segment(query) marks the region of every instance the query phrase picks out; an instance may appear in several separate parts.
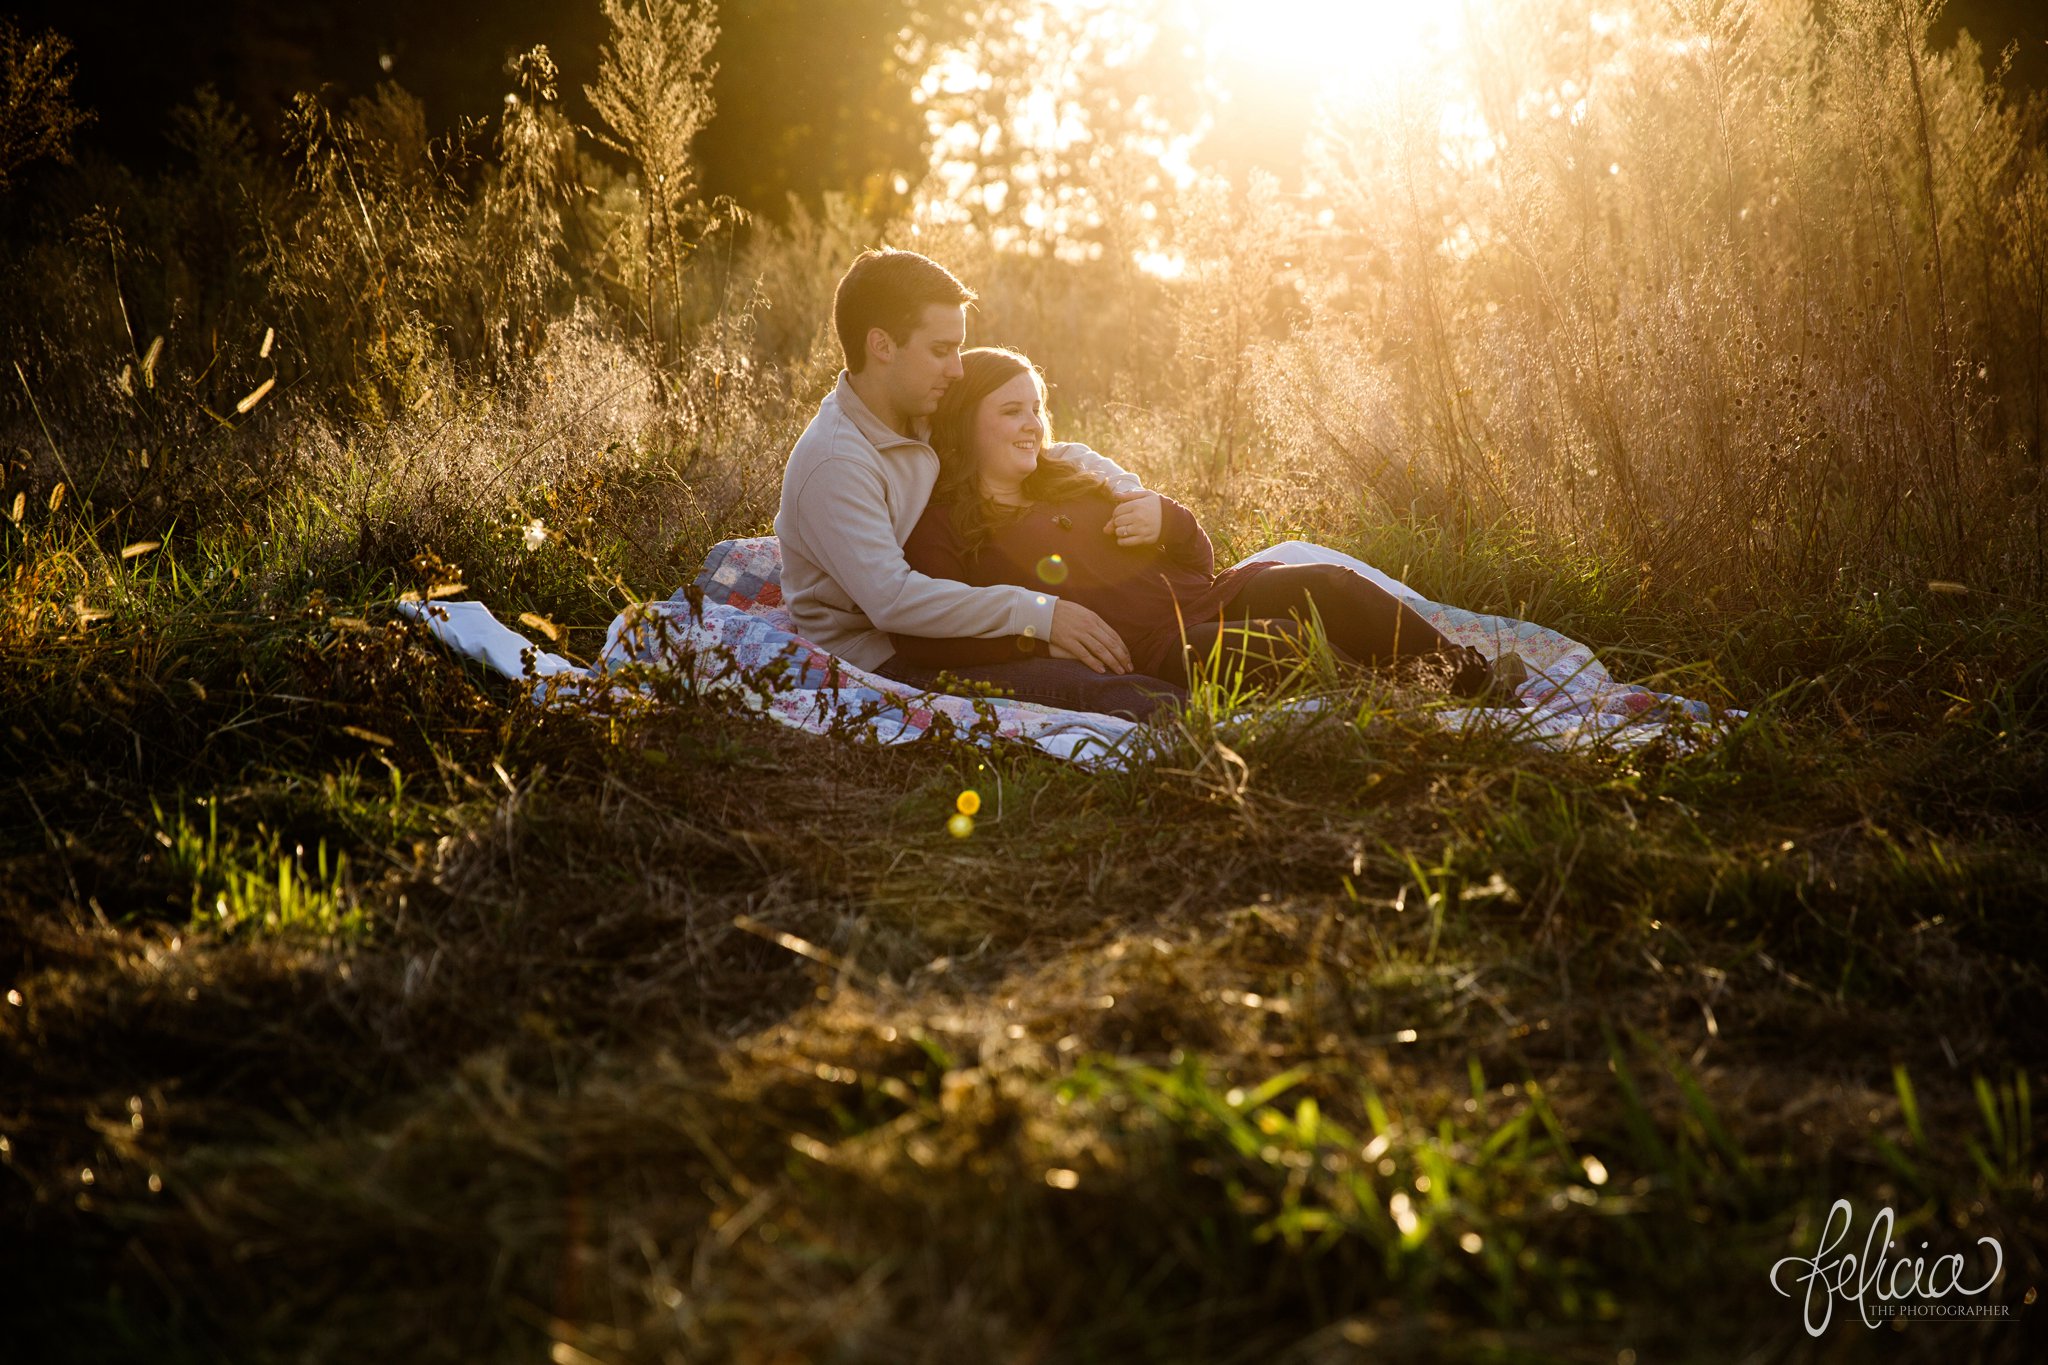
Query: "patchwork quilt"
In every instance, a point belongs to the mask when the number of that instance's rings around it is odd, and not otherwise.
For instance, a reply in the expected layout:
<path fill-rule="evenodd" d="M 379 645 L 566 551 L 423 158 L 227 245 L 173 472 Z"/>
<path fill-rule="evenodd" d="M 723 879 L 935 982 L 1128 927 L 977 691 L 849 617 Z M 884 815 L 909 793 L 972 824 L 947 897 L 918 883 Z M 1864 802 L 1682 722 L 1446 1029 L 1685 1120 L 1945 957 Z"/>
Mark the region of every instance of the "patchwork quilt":
<path fill-rule="evenodd" d="M 1011 700 L 924 693 L 852 666 L 803 639 L 781 598 L 781 548 L 773 536 L 721 541 L 693 583 L 665 601 L 637 604 L 615 618 L 599 661 L 589 670 L 541 649 L 497 620 L 481 603 L 453 601 L 405 604 L 446 646 L 510 678 L 534 678 L 538 698 L 555 703 L 595 689 L 630 685 L 646 668 L 669 671 L 704 686 L 732 688 L 748 707 L 796 728 L 900 744 L 945 726 L 966 737 L 1011 739 L 1086 765 L 1122 766 L 1153 732 L 1150 727 L 1114 717 Z M 1519 690 L 1523 708 L 1446 708 L 1431 713 L 1452 729 L 1488 725 L 1545 747 L 1634 747 L 1663 736 L 1683 746 L 1707 741 L 1744 713 L 1614 680 L 1589 647 L 1536 623 L 1476 613 L 1431 601 L 1360 560 L 1306 541 L 1286 541 L 1246 558 L 1291 563 L 1333 563 L 1353 569 L 1406 600 L 1453 642 L 1472 646 L 1491 658 L 1512 650 L 1529 666 L 1529 677 Z"/>

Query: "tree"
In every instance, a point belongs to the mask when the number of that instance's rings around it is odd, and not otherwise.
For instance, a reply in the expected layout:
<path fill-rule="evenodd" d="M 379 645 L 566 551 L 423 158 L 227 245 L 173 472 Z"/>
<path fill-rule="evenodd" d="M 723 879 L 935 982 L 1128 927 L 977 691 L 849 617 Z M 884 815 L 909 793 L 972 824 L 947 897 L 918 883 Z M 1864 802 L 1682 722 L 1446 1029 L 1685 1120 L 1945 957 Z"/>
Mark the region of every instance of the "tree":
<path fill-rule="evenodd" d="M 719 113 L 697 144 L 706 191 L 726 193 L 764 217 L 782 219 L 793 194 L 818 213 L 827 194 L 847 195 L 862 214 L 880 221 L 904 209 L 927 164 L 925 118 L 917 99 L 918 86 L 933 55 L 966 36 L 976 9 L 965 0 L 794 0 L 722 0 L 715 89 Z"/>

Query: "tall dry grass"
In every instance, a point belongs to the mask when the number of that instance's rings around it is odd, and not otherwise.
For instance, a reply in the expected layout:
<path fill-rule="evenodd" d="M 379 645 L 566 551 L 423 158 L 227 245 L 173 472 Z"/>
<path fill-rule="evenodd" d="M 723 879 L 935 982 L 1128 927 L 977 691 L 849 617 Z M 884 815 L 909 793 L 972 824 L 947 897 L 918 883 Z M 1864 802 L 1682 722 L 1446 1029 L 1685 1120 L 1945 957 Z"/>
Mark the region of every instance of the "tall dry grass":
<path fill-rule="evenodd" d="M 469 538 L 568 501 L 634 548 L 606 552 L 652 590 L 676 573 L 670 554 L 700 555 L 717 527 L 765 527 L 761 476 L 788 440 L 784 367 L 752 339 L 762 297 L 689 259 L 710 244 L 731 256 L 733 217 L 696 202 L 688 168 L 689 135 L 711 112 L 702 82 L 666 94 L 636 122 L 616 99 L 604 105 L 635 169 L 620 173 L 591 157 L 558 105 L 558 73 L 545 47 L 506 63 L 507 97 L 498 117 L 436 133 L 420 100 L 394 83 L 343 103 L 302 93 L 286 117 L 282 156 L 264 153 L 245 119 L 208 89 L 167 117 L 174 164 L 148 178 L 95 158 L 5 199 L 0 340 L 18 365 L 0 398 L 0 422 L 12 454 L 1 501 L 22 500 L 21 535 L 73 524 L 110 539 L 260 524 L 265 507 L 319 506 L 315 539 L 354 547 L 365 568 L 406 563 L 377 549 Z M 613 12 L 621 61 L 656 38 L 689 40 L 669 65 L 699 69 L 714 29 L 699 8 L 662 3 Z M 62 81 L 8 47 L 8 82 L 43 81 L 46 105 L 62 107 Z M 613 63 L 594 89 L 616 98 L 634 73 Z"/>
<path fill-rule="evenodd" d="M 1069 427 L 1203 507 L 1233 549 L 1292 532 L 1356 543 L 1384 522 L 1420 519 L 1462 538 L 1504 529 L 1556 559 L 1594 562 L 1663 611 L 1830 601 L 1933 579 L 2032 596 L 2048 573 L 2038 479 L 2048 419 L 2048 167 L 2039 118 L 2005 98 L 1975 45 L 1932 48 L 1927 4 L 1860 0 L 1816 11 L 1800 0 L 1681 3 L 1506 0 L 1471 10 L 1458 48 L 1400 85 L 1322 109 L 1302 182 L 1165 175 L 1161 110 L 1194 119 L 1185 104 L 1130 102 L 1136 78 L 1163 79 L 1158 59 L 1066 33 L 1057 74 L 1013 62 L 1008 85 L 933 102 L 935 156 L 960 155 L 945 126 L 1023 110 L 1038 79 L 1090 118 L 1095 140 L 1050 152 L 1003 140 L 964 176 L 942 164 L 912 219 L 870 224 L 839 200 L 746 225 L 646 181 L 689 182 L 688 134 L 711 114 L 686 80 L 668 102 L 627 99 L 633 70 L 706 68 L 704 16 L 681 4 L 615 34 L 611 137 L 643 140 L 625 177 L 590 158 L 559 111 L 544 49 L 511 64 L 506 112 L 491 126 L 436 139 L 417 100 L 391 86 L 339 109 L 300 99 L 286 165 L 264 160 L 235 114 L 207 95 L 175 119 L 188 164 L 159 184 L 91 167 L 31 211 L 6 264 L 22 378 L 5 400 L 31 504 L 79 463 L 101 468 L 96 498 L 166 520 L 248 495 L 280 476 L 278 411 L 317 412 L 339 449 L 366 444 L 350 434 L 546 386 L 549 329 L 574 315 L 580 347 L 605 334 L 646 376 L 633 447 L 690 483 L 776 461 L 759 432 L 801 420 L 838 365 L 826 315 L 835 274 L 858 247 L 884 239 L 937 254 L 981 290 L 976 337 L 1024 347 L 1047 364 Z M 936 201 L 956 181 L 978 187 L 969 212 Z M 235 408 L 267 378 L 278 388 L 253 414 Z"/>
<path fill-rule="evenodd" d="M 1313 130 L 1302 184 L 1160 176 L 1161 151 L 1129 131 L 1119 153 L 1156 173 L 1110 178 L 1115 148 L 1077 156 L 1054 213 L 1029 214 L 1016 185 L 993 216 L 927 203 L 925 237 L 984 270 L 984 334 L 1034 350 L 1102 443 L 1124 443 L 1246 528 L 1316 521 L 1338 537 L 1392 517 L 1534 536 L 1555 556 L 1599 559 L 1665 609 L 1826 600 L 1940 579 L 2033 596 L 2048 572 L 2040 526 L 2048 185 L 2041 119 L 2001 91 L 1996 66 L 1971 40 L 1938 51 L 1927 33 L 1941 6 L 1914 0 L 1563 3 L 1508 0 L 1470 9 L 1454 50 L 1396 82 L 1327 99 Z M 1051 80 L 1060 98 L 1080 99 L 1117 69 L 1107 54 Z M 1021 101 L 998 91 L 957 117 L 969 123 Z M 1128 268 L 1133 254 L 1165 265 L 1151 274 Z"/>
<path fill-rule="evenodd" d="M 1491 525 L 1505 519 L 1641 572 L 1665 596 L 1715 603 L 1826 599 L 1932 577 L 2036 594 L 2045 568 L 2039 531 L 2043 159 L 2038 124 L 2002 98 L 1968 41 L 1946 54 L 1929 49 L 1926 7 L 1856 2 L 1815 12 L 1789 0 L 1713 5 L 1500 5 L 1468 30 L 1457 85 L 1402 91 L 1389 108 L 1330 113 L 1318 133 L 1313 166 L 1334 216 L 1317 246 L 1329 267 L 1305 287 L 1311 323 L 1258 352 L 1262 409 L 1283 449 L 1324 451 L 1388 505 Z M 1476 110 L 1486 132 L 1462 130 Z"/>

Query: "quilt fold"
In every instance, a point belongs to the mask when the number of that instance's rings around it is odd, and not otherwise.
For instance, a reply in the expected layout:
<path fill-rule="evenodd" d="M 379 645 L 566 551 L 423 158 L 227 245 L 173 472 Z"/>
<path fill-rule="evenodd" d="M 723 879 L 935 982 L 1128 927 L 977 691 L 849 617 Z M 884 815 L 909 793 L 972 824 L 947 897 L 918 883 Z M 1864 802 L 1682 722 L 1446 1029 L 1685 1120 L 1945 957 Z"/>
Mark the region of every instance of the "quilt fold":
<path fill-rule="evenodd" d="M 623 685 L 616 673 L 629 665 L 691 670 L 698 682 L 738 688 L 749 708 L 814 734 L 851 731 L 885 744 L 912 741 L 946 720 L 962 733 L 1000 736 L 1088 766 L 1123 766 L 1151 728 L 1118 718 L 1000 698 L 968 698 L 926 693 L 851 666 L 802 638 L 781 599 L 779 545 L 772 536 L 720 541 L 693 583 L 664 601 L 635 604 L 615 618 L 598 662 L 589 670 L 541 648 L 498 620 L 481 602 L 457 601 L 401 604 L 449 649 L 511 679 L 526 679 L 529 650 L 538 699 L 559 701 L 592 689 Z M 1430 600 L 1363 561 L 1320 545 L 1291 539 L 1246 557 L 1290 563 L 1331 563 L 1351 568 L 1404 599 L 1447 637 L 1493 658 L 1512 650 L 1528 665 L 1529 676 L 1519 690 L 1523 708 L 1447 708 L 1431 713 L 1447 727 L 1497 726 L 1516 738 L 1551 748 L 1633 748 L 1664 736 L 1685 747 L 1709 741 L 1745 713 L 1615 680 L 1587 645 L 1537 623 L 1478 613 Z"/>

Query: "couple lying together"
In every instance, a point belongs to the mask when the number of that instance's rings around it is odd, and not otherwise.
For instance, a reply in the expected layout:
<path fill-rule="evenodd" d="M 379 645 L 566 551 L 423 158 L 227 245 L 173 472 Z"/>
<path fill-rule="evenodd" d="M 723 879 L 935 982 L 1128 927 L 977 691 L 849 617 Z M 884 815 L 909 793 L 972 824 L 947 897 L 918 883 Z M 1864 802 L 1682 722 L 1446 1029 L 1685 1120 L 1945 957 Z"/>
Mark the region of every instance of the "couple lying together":
<path fill-rule="evenodd" d="M 833 317 L 847 367 L 790 453 L 774 528 L 782 545 L 784 601 L 807 639 L 855 666 L 922 690 L 938 690 L 942 675 L 997 686 L 1017 699 L 1141 720 L 1186 699 L 1194 666 L 1270 685 L 1298 666 L 1316 618 L 1342 669 L 1396 668 L 1443 680 L 1452 695 L 1515 705 L 1512 656 L 1498 669 L 1472 648 L 1454 646 L 1416 612 L 1367 578 L 1341 566 L 1252 562 L 1217 573 L 1210 540 L 1190 511 L 1084 445 L 1051 441 L 1042 376 L 1026 357 L 1002 348 L 965 349 L 965 308 L 976 296 L 936 262 L 913 252 L 864 251 L 838 284 Z"/>

